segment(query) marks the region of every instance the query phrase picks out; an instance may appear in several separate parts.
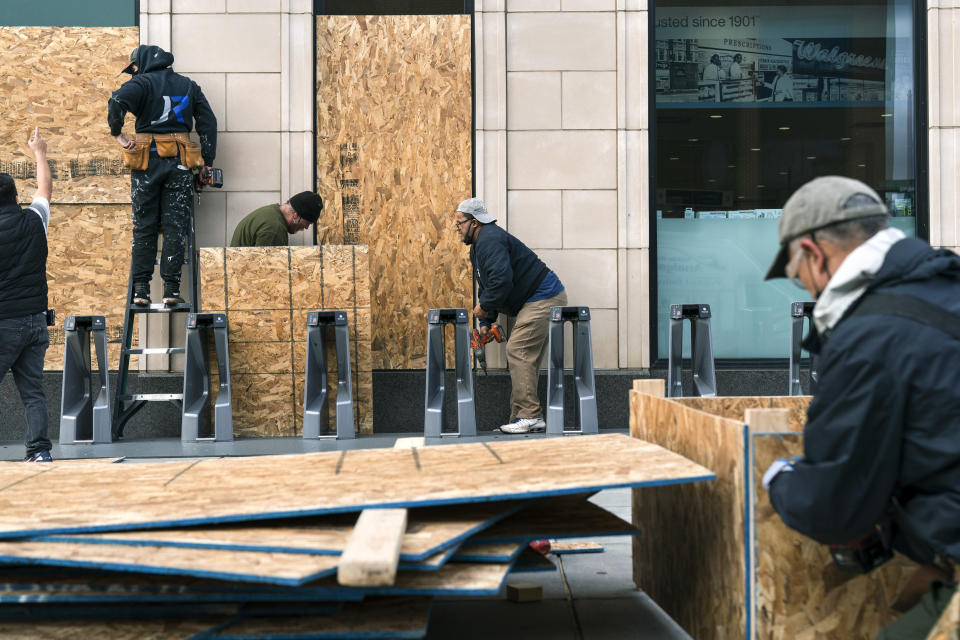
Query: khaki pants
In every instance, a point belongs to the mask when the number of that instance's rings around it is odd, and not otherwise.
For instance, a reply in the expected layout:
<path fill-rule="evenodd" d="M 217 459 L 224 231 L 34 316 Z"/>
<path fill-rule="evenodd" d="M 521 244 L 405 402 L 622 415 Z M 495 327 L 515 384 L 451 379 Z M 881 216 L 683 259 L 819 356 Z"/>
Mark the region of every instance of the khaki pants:
<path fill-rule="evenodd" d="M 550 308 L 556 306 L 565 306 L 567 302 L 567 292 L 563 291 L 558 295 L 548 299 L 527 303 L 521 308 L 510 329 L 506 347 L 506 353 L 512 385 L 510 421 L 516 418 L 539 418 L 543 416 L 538 395 L 539 367 L 547 346 Z"/>

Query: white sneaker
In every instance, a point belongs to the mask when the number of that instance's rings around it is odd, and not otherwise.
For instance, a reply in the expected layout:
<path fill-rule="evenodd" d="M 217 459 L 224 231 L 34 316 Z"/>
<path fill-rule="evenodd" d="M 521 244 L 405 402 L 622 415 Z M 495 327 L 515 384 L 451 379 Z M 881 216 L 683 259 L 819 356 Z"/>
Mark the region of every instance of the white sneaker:
<path fill-rule="evenodd" d="M 523 434 L 532 431 L 536 431 L 543 430 L 546 425 L 542 418 L 519 418 L 519 417 L 508 423 L 499 427 L 500 432 L 515 434 Z"/>

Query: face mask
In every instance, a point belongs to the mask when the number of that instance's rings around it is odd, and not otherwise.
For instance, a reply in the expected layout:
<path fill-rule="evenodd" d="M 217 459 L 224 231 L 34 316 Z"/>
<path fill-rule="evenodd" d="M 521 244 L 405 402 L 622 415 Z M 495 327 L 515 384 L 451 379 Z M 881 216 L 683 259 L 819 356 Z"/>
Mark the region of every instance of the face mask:
<path fill-rule="evenodd" d="M 474 242 L 473 231 L 471 227 L 472 221 L 466 223 L 468 227 L 468 231 L 462 238 L 462 242 L 466 245 L 470 245 Z"/>

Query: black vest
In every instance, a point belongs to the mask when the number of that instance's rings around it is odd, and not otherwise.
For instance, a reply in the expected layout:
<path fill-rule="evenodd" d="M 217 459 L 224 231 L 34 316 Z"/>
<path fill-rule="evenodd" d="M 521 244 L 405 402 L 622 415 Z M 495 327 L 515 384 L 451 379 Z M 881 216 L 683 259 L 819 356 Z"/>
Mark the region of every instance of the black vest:
<path fill-rule="evenodd" d="M 17 204 L 0 206 L 0 319 L 19 317 L 43 312 L 48 308 L 46 272 L 47 247 L 46 236 L 40 216 L 32 210 L 21 209 Z"/>

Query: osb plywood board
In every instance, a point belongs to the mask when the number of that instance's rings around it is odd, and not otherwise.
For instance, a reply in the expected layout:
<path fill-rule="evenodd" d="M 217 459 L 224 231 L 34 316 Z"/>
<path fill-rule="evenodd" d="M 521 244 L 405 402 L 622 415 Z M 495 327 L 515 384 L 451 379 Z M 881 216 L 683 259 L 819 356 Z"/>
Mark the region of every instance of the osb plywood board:
<path fill-rule="evenodd" d="M 317 16 L 317 150 L 318 188 L 326 203 L 318 228 L 322 243 L 369 244 L 374 367 L 378 369 L 414 369 L 426 366 L 426 315 L 429 308 L 471 307 L 471 281 L 468 254 L 454 230 L 452 212 L 457 203 L 471 194 L 472 164 L 471 30 L 469 16 Z"/>
<path fill-rule="evenodd" d="M 353 511 L 371 507 L 412 507 L 511 499 L 526 499 L 599 490 L 603 488 L 674 484 L 714 479 L 711 471 L 661 447 L 616 433 L 570 438 L 460 444 L 408 449 L 380 449 L 264 457 L 208 459 L 180 463 L 108 464 L 46 469 L 0 467 L 0 489 L 10 492 L 7 507 L 0 511 L 0 535 L 8 537 L 24 534 L 119 530 L 144 527 L 177 526 Z M 56 488 L 66 486 L 84 486 L 84 492 L 65 494 Z M 42 500 L 45 508 L 38 512 L 33 506 Z"/>
<path fill-rule="evenodd" d="M 0 622 L 0 637 L 24 640 L 88 640 L 92 638 L 109 638 L 113 640 L 187 640 L 208 632 L 212 629 L 231 620 L 232 616 L 214 617 L 190 617 L 131 620 L 32 620 L 28 622 Z"/>
<path fill-rule="evenodd" d="M 4 113 L 0 126 L 0 171 L 14 176 L 22 200 L 29 201 L 36 189 L 35 160 L 25 142 L 36 125 L 48 143 L 48 154 L 53 180 L 54 203 L 130 203 L 129 171 L 123 168 L 121 150 L 109 133 L 106 123 L 108 98 L 129 77 L 118 73 L 126 65 L 129 52 L 139 44 L 139 28 L 63 27 L 0 27 L 0 112 Z M 127 130 L 133 131 L 133 117 L 128 115 Z"/>
<path fill-rule="evenodd" d="M 470 542 L 478 543 L 525 542 L 536 539 L 615 535 L 629 535 L 641 532 L 638 528 L 608 511 L 586 500 L 584 495 L 534 501 L 522 510 L 474 536 Z"/>
<path fill-rule="evenodd" d="M 773 461 L 782 457 L 803 456 L 803 443 L 801 434 L 759 435 L 752 437 L 753 461 L 753 482 L 756 574 L 755 637 L 762 640 L 777 640 L 789 638 L 807 638 L 821 640 L 869 640 L 900 615 L 889 607 L 917 566 L 900 557 L 865 575 L 849 575 L 837 569 L 824 546 L 786 527 L 774 510 L 761 483 L 763 474 Z"/>
<path fill-rule="evenodd" d="M 50 327 L 50 345 L 46 353 L 45 370 L 62 370 L 64 353 L 64 338 L 63 323 L 67 315 L 106 315 L 109 369 L 118 369 L 121 337 L 129 273 L 132 236 L 130 205 L 101 204 L 87 205 L 65 205 L 53 204 L 48 234 L 47 274 L 49 303 L 56 313 L 56 327 Z M 131 356 L 131 367 L 135 368 L 137 357 Z"/>
<path fill-rule="evenodd" d="M 314 555 L 146 545 L 111 545 L 95 543 L 30 541 L 15 542 L 0 542 L 0 562 L 4 563 L 75 567 L 167 575 L 182 575 L 231 581 L 252 582 L 296 586 L 334 573 L 340 556 L 326 555 Z"/>
<path fill-rule="evenodd" d="M 426 634 L 432 599 L 424 597 L 402 598 L 372 598 L 360 603 L 346 603 L 341 611 L 325 615 L 291 615 L 247 616 L 216 631 L 211 637 L 223 640 L 258 638 L 420 638 Z"/>
<path fill-rule="evenodd" d="M 527 545 L 522 542 L 500 542 L 498 543 L 482 543 L 466 544 L 456 550 L 450 561 L 457 562 L 512 562 Z"/>
<path fill-rule="evenodd" d="M 813 396 L 731 396 L 706 398 L 696 397 L 687 397 L 671 398 L 674 402 L 702 411 L 734 420 L 743 422 L 745 409 L 764 408 L 770 408 L 789 409 L 788 430 L 801 432 L 806 421 L 806 412 Z"/>
<path fill-rule="evenodd" d="M 309 310 L 342 310 L 348 312 L 355 430 L 360 433 L 372 433 L 372 363 L 370 326 L 368 253 L 365 246 L 326 245 L 309 247 L 218 248 L 200 249 L 200 268 L 201 298 L 204 311 L 223 311 L 227 312 L 232 383 L 235 390 L 233 412 L 235 433 L 250 436 L 294 436 L 302 433 L 303 397 L 303 377 L 306 349 L 306 317 Z M 329 395 L 335 397 L 336 373 L 332 334 L 328 331 L 330 374 Z M 336 424 L 329 402 L 330 424 Z"/>
<path fill-rule="evenodd" d="M 960 640 L 960 589 L 957 589 L 937 623 L 927 636 L 927 640 Z"/>
<path fill-rule="evenodd" d="M 102 544 L 174 546 L 302 554 L 306 553 L 335 555 L 341 553 L 352 531 L 356 518 L 354 514 L 345 514 L 337 516 L 323 516 L 315 518 L 301 518 L 256 524 L 230 525 L 106 533 L 51 536 L 44 539 L 49 541 L 98 543 Z M 457 544 L 514 512 L 520 506 L 509 503 L 482 504 L 410 509 L 407 529 L 402 540 L 400 559 L 407 562 L 419 562 L 436 553 Z"/>
<path fill-rule="evenodd" d="M 688 408 L 670 399 L 659 398 L 630 391 L 630 427 L 632 436 L 664 447 L 713 470 L 718 478 L 714 482 L 634 491 L 633 519 L 644 531 L 634 542 L 634 578 L 638 585 L 692 636 L 699 639 L 744 637 L 746 632 L 745 604 L 746 600 L 745 521 L 745 448 L 743 423 Z"/>

